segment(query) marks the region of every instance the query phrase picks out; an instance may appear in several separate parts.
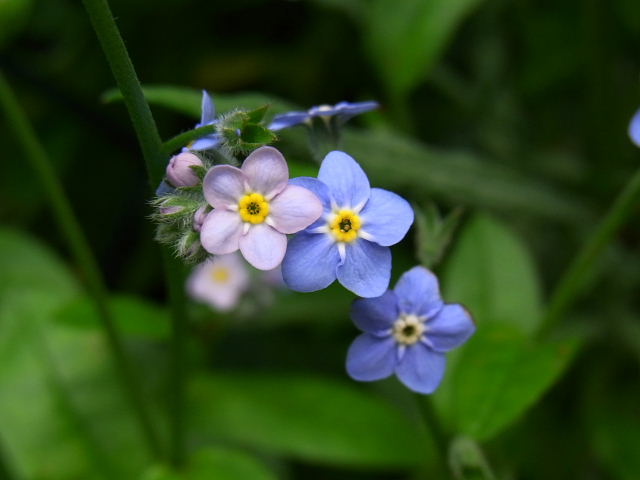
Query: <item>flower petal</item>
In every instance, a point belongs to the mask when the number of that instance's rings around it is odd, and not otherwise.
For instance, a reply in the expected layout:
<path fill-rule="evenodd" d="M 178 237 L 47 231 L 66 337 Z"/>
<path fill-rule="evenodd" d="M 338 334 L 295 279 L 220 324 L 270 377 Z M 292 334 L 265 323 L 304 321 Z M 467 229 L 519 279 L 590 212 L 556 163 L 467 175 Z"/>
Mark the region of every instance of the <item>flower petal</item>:
<path fill-rule="evenodd" d="M 215 107 L 213 102 L 207 91 L 203 89 L 202 93 L 201 110 L 201 119 L 200 126 L 206 125 L 213 122 L 215 119 Z"/>
<path fill-rule="evenodd" d="M 200 138 L 196 140 L 191 144 L 187 147 L 187 151 L 200 151 L 209 150 L 214 148 L 221 142 L 221 137 L 217 134 L 212 134 Z"/>
<path fill-rule="evenodd" d="M 387 290 L 382 296 L 373 298 L 361 298 L 354 301 L 351 307 L 350 315 L 352 320 L 360 330 L 372 334 L 380 334 L 380 332 L 390 329 L 395 321 L 398 317 L 397 299 L 393 291 Z"/>
<path fill-rule="evenodd" d="M 352 208 L 362 205 L 368 200 L 370 193 L 370 185 L 367 176 L 359 165 L 352 157 L 341 151 L 331 151 L 324 159 L 319 170 L 318 179 L 328 186 L 332 197 L 340 208 Z"/>
<path fill-rule="evenodd" d="M 323 211 L 322 203 L 314 193 L 305 188 L 293 185 L 289 185 L 270 202 L 270 218 L 274 228 L 280 232 L 288 234 L 296 233 L 310 225 L 318 219 Z"/>
<path fill-rule="evenodd" d="M 395 285 L 394 291 L 398 299 L 399 308 L 401 313 L 410 313 L 431 318 L 439 312 L 443 305 L 440 295 L 438 281 L 435 275 L 424 267 L 416 266 L 403 274 Z"/>
<path fill-rule="evenodd" d="M 273 119 L 268 128 L 271 130 L 276 131 L 303 123 L 307 120 L 310 116 L 308 112 L 298 111 L 289 112 L 282 114 L 276 115 Z"/>
<path fill-rule="evenodd" d="M 640 147 L 640 108 L 634 115 L 630 121 L 628 133 L 632 141 L 636 146 Z"/>
<path fill-rule="evenodd" d="M 270 198 L 279 193 L 287 186 L 289 177 L 288 167 L 284 157 L 278 150 L 272 147 L 264 146 L 253 151 L 245 160 L 242 166 L 242 170 L 246 177 L 249 186 L 256 192 Z"/>
<path fill-rule="evenodd" d="M 468 340 L 475 331 L 476 328 L 470 315 L 461 305 L 455 304 L 445 305 L 436 316 L 432 320 L 428 320 L 426 324 L 427 330 L 425 335 L 435 351 L 441 352 L 445 352 L 459 346 Z"/>
<path fill-rule="evenodd" d="M 413 222 L 414 218 L 413 210 L 408 202 L 401 197 L 392 192 L 377 188 L 372 188 L 370 197 L 360 215 L 362 222 L 362 228 L 365 233 L 371 236 L 371 240 L 383 246 L 390 246 L 395 244 L 402 240 Z"/>
<path fill-rule="evenodd" d="M 203 182 L 203 191 L 205 198 L 210 205 L 217 209 L 224 209 L 231 205 L 237 205 L 239 200 L 245 192 L 245 177 L 242 171 L 235 167 L 228 165 L 218 165 L 210 169 L 205 176 Z"/>
<path fill-rule="evenodd" d="M 187 283 L 187 291 L 192 298 L 206 303 L 218 310 L 230 310 L 235 306 L 241 293 L 247 288 L 249 280 L 247 270 L 238 255 L 234 254 L 220 255 L 197 266 L 189 277 Z M 226 269 L 228 274 L 227 278 L 217 281 L 213 275 L 218 268 Z"/>
<path fill-rule="evenodd" d="M 444 354 L 429 350 L 424 344 L 419 342 L 407 347 L 402 358 L 396 366 L 395 372 L 401 382 L 410 389 L 418 393 L 427 394 L 433 393 L 439 385 L 443 377 L 446 363 L 446 359 Z"/>
<path fill-rule="evenodd" d="M 392 337 L 380 338 L 365 333 L 357 337 L 351 345 L 347 353 L 346 368 L 349 375 L 354 379 L 360 381 L 373 381 L 385 378 L 392 374 L 396 365 L 396 344 Z"/>
<path fill-rule="evenodd" d="M 247 234 L 241 237 L 239 243 L 240 249 L 245 259 L 256 268 L 260 270 L 270 270 L 275 268 L 281 263 L 287 248 L 287 240 L 286 235 L 277 231 L 263 222 L 262 224 L 252 225 Z"/>
<path fill-rule="evenodd" d="M 346 256 L 343 264 L 339 265 L 337 271 L 337 278 L 344 287 L 362 297 L 368 298 L 381 296 L 388 287 L 391 269 L 391 254 L 388 247 L 383 247 L 368 241 L 360 239 L 346 245 Z"/>
<path fill-rule="evenodd" d="M 290 289 L 301 292 L 310 292 L 324 289 L 336 279 L 336 268 L 340 261 L 338 250 L 334 241 L 328 234 L 315 234 L 300 232 L 290 240 L 285 257 L 282 264 L 282 271 L 284 282 Z"/>
<path fill-rule="evenodd" d="M 319 198 L 323 205 L 325 211 L 327 212 L 331 210 L 331 198 L 328 186 L 316 178 L 308 177 L 297 177 L 289 180 L 289 185 L 294 185 L 305 188 L 311 191 Z"/>
<path fill-rule="evenodd" d="M 237 213 L 223 210 L 212 210 L 206 217 L 202 225 L 200 233 L 200 240 L 204 249 L 213 254 L 226 254 L 236 251 L 239 247 L 239 242 L 242 231 L 242 221 Z"/>

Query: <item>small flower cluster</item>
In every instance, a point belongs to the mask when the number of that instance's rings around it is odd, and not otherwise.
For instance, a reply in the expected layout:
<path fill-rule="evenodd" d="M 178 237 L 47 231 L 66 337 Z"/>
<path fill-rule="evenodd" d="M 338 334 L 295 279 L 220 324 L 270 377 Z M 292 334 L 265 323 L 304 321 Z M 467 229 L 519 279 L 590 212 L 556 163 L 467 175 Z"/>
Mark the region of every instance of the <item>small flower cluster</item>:
<path fill-rule="evenodd" d="M 444 371 L 444 352 L 464 342 L 475 331 L 468 312 L 458 305 L 445 305 L 440 298 L 435 275 L 418 266 L 403 275 L 393 291 L 388 290 L 391 271 L 391 246 L 403 240 L 414 220 L 413 210 L 407 201 L 393 192 L 371 187 L 367 176 L 355 159 L 340 150 L 330 151 L 322 160 L 317 177 L 290 178 L 287 161 L 280 151 L 266 144 L 274 141 L 273 131 L 301 124 L 310 124 L 316 117 L 340 127 L 350 117 L 377 107 L 376 102 L 344 103 L 276 116 L 267 126 L 263 123 L 266 107 L 249 112 L 238 110 L 217 118 L 210 96 L 203 92 L 201 121 L 195 127 L 214 125 L 216 132 L 197 139 L 169 160 L 163 185 L 157 192 L 155 218 L 158 222 L 158 239 L 173 246 L 178 255 L 189 260 L 203 262 L 194 269 L 187 286 L 192 297 L 222 311 L 232 309 L 250 285 L 250 276 L 238 253 L 255 269 L 273 272 L 281 270 L 284 284 L 293 291 L 310 292 L 324 289 L 335 281 L 362 298 L 354 302 L 351 316 L 363 333 L 355 341 L 348 352 L 347 371 L 354 379 L 366 381 L 384 378 L 395 372 L 400 380 L 412 390 L 430 394 L 439 383 Z M 235 156 L 249 152 L 240 165 Z"/>

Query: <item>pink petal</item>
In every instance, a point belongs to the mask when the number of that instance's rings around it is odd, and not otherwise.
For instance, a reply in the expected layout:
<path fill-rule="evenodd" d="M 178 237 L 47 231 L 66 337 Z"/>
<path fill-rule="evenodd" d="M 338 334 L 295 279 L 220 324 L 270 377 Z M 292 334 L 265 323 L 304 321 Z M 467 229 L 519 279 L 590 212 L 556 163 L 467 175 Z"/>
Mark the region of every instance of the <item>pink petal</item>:
<path fill-rule="evenodd" d="M 263 195 L 269 199 L 283 190 L 287 186 L 289 175 L 288 166 L 282 154 L 276 148 L 266 146 L 258 149 L 253 152 L 247 157 L 242 166 L 242 171 L 245 175 L 251 189 Z"/>
<path fill-rule="evenodd" d="M 236 251 L 239 247 L 239 241 L 242 231 L 242 222 L 238 213 L 216 209 L 209 213 L 203 223 L 200 234 L 200 240 L 204 249 L 213 254 L 226 254 Z"/>
<path fill-rule="evenodd" d="M 321 202 L 317 196 L 309 190 L 305 188 L 293 185 L 289 185 L 271 201 L 270 206 L 271 209 L 270 218 L 274 228 L 280 232 L 287 234 L 292 234 L 302 230 L 317 220 L 323 212 L 323 207 Z"/>
<path fill-rule="evenodd" d="M 241 169 L 228 165 L 219 165 L 210 169 L 203 180 L 203 193 L 208 203 L 215 208 L 225 208 L 231 205 L 236 205 L 245 192 L 245 177 Z"/>
<path fill-rule="evenodd" d="M 239 243 L 241 252 L 246 260 L 257 269 L 264 270 L 270 270 L 275 268 L 281 263 L 286 251 L 287 239 L 285 234 L 281 233 L 264 223 L 251 226 L 247 234 L 241 237 Z"/>

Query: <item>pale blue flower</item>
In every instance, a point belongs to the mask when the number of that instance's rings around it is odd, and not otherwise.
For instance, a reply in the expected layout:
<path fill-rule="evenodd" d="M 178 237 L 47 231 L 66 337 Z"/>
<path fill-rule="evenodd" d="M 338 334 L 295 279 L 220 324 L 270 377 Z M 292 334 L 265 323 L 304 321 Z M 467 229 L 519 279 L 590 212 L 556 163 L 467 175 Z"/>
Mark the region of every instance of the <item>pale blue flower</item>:
<path fill-rule="evenodd" d="M 347 102 L 341 102 L 333 106 L 325 105 L 319 106 L 315 106 L 306 111 L 297 111 L 276 115 L 272 121 L 268 128 L 275 131 L 301 124 L 309 123 L 314 117 L 335 118 L 339 125 L 341 125 L 353 117 L 362 113 L 373 110 L 379 107 L 378 103 L 374 101 L 366 101 L 353 103 Z"/>
<path fill-rule="evenodd" d="M 202 93 L 201 114 L 201 119 L 199 123 L 195 125 L 195 128 L 216 124 L 218 121 L 215 114 L 215 107 L 211 98 L 207 92 L 203 89 Z M 182 151 L 201 151 L 213 149 L 217 147 L 221 140 L 219 133 L 212 133 L 197 139 L 182 149 Z"/>

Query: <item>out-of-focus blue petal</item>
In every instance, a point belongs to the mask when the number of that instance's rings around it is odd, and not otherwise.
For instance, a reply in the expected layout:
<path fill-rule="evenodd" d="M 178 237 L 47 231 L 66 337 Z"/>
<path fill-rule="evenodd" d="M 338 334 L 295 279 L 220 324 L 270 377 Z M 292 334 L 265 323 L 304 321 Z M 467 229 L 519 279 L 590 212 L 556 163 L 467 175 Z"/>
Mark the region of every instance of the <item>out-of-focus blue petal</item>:
<path fill-rule="evenodd" d="M 380 338 L 365 333 L 357 337 L 351 345 L 347 353 L 346 368 L 349 375 L 354 379 L 360 381 L 373 381 L 385 378 L 392 374 L 396 365 L 396 351 L 395 342 L 392 337 Z"/>
<path fill-rule="evenodd" d="M 319 198 L 323 205 L 325 212 L 329 211 L 331 208 L 331 199 L 328 187 L 318 179 L 310 177 L 297 177 L 289 179 L 289 184 L 299 186 L 307 189 L 314 193 Z"/>
<path fill-rule="evenodd" d="M 275 115 L 268 127 L 270 130 L 275 131 L 301 124 L 310 118 L 309 112 L 296 111 L 292 112 L 288 112 L 283 114 Z"/>
<path fill-rule="evenodd" d="M 164 196 L 173 193 L 175 190 L 175 188 L 169 184 L 164 180 L 162 180 L 157 188 L 155 192 L 156 196 Z"/>
<path fill-rule="evenodd" d="M 640 108 L 633 116 L 629 125 L 629 135 L 632 141 L 636 146 L 640 147 Z"/>
<path fill-rule="evenodd" d="M 314 234 L 301 232 L 290 238 L 282 265 L 283 278 L 287 286 L 294 291 L 309 292 L 324 289 L 336 279 L 336 268 L 340 261 L 339 254 L 335 243 L 327 234 L 321 233 Z"/>
<path fill-rule="evenodd" d="M 201 114 L 201 118 L 200 127 L 214 122 L 216 114 L 214 104 L 211 97 L 206 90 L 202 90 Z"/>
<path fill-rule="evenodd" d="M 410 389 L 418 393 L 427 394 L 433 393 L 439 385 L 443 377 L 446 363 L 444 354 L 429 350 L 426 346 L 419 342 L 407 347 L 402 358 L 396 365 L 395 372 L 400 381 Z"/>
<path fill-rule="evenodd" d="M 414 314 L 431 318 L 437 314 L 443 307 L 443 302 L 440 295 L 438 281 L 435 275 L 424 267 L 416 266 L 403 274 L 396 284 L 394 291 L 398 299 L 399 308 L 401 313 Z"/>
<path fill-rule="evenodd" d="M 362 222 L 362 230 L 371 236 L 371 240 L 383 246 L 389 246 L 397 243 L 404 238 L 414 219 L 414 213 L 409 203 L 401 197 L 389 191 L 377 188 L 372 188 L 370 197 L 360 215 Z"/>
<path fill-rule="evenodd" d="M 346 245 L 346 257 L 343 264 L 339 265 L 337 271 L 337 278 L 342 285 L 359 296 L 366 298 L 379 297 L 385 292 L 389 284 L 391 268 L 391 253 L 388 247 L 383 247 L 363 239 L 359 239 Z"/>
<path fill-rule="evenodd" d="M 351 318 L 359 329 L 365 332 L 373 334 L 379 334 L 383 331 L 389 330 L 398 317 L 398 311 L 396 294 L 388 289 L 382 296 L 373 298 L 363 298 L 355 300 L 352 305 L 350 314 Z"/>
<path fill-rule="evenodd" d="M 200 138 L 194 141 L 191 145 L 187 147 L 187 150 L 197 151 L 201 151 L 208 150 L 215 148 L 221 141 L 221 137 L 217 134 L 212 134 Z"/>
<path fill-rule="evenodd" d="M 344 123 L 354 116 L 379 108 L 378 102 L 372 101 L 365 101 L 363 102 L 357 102 L 353 103 L 347 102 L 341 102 L 335 105 L 336 115 L 340 123 Z"/>
<path fill-rule="evenodd" d="M 435 351 L 441 352 L 445 352 L 459 346 L 469 339 L 475 331 L 475 326 L 470 315 L 461 305 L 455 304 L 445 305 L 433 319 L 427 320 L 426 325 L 427 329 L 425 335 Z"/>
<path fill-rule="evenodd" d="M 361 206 L 369 199 L 370 193 L 370 186 L 368 178 L 358 163 L 352 157 L 345 153 L 340 151 L 333 151 L 328 153 L 322 162 L 317 178 L 328 186 L 331 195 L 339 208 L 353 208 L 357 206 Z"/>

